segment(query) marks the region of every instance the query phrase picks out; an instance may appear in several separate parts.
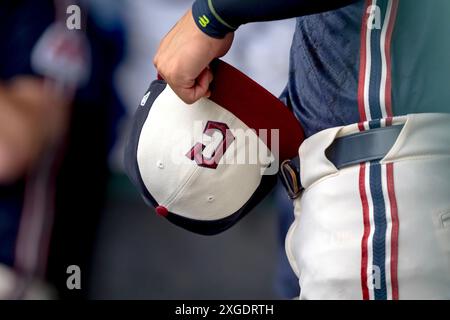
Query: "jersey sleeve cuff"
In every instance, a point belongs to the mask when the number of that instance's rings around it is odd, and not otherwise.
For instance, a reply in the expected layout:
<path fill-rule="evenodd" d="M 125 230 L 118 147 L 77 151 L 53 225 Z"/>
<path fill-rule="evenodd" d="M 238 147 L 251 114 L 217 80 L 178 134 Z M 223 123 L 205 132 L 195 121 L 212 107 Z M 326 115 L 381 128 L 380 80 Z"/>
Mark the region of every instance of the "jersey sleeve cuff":
<path fill-rule="evenodd" d="M 218 15 L 213 6 L 212 0 L 196 0 L 193 4 L 192 8 L 192 12 L 193 18 L 196 24 L 200 30 L 209 36 L 216 38 L 224 38 L 227 33 L 234 32 L 237 28 L 227 23 L 223 18 Z"/>

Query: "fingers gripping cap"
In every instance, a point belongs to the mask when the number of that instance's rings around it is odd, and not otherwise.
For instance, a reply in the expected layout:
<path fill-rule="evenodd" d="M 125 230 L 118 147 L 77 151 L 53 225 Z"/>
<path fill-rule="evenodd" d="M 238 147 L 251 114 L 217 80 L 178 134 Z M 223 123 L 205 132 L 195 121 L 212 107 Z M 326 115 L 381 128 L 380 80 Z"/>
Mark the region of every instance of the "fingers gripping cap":
<path fill-rule="evenodd" d="M 129 176 L 147 203 L 155 208 L 157 213 L 178 226 L 200 234 L 216 234 L 229 228 L 246 214 L 270 192 L 276 183 L 279 162 L 296 156 L 303 137 L 303 131 L 292 113 L 275 97 L 255 82 L 236 69 L 222 61 L 216 60 L 211 65 L 214 75 L 210 99 L 203 98 L 191 105 L 185 104 L 163 80 L 154 80 L 144 96 L 135 114 L 125 153 L 125 166 Z"/>

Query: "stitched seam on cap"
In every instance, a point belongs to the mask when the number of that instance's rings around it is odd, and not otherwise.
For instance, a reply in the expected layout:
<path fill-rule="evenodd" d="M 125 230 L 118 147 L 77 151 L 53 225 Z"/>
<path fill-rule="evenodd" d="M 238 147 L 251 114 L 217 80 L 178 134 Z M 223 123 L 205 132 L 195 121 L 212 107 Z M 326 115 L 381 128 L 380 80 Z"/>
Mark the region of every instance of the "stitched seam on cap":
<path fill-rule="evenodd" d="M 188 183 L 194 176 L 198 171 L 200 168 L 201 167 L 196 167 L 185 181 L 181 184 L 180 185 L 175 192 L 173 192 L 171 196 L 165 202 L 165 206 L 169 207 L 177 198 L 179 195 L 185 188 Z"/>

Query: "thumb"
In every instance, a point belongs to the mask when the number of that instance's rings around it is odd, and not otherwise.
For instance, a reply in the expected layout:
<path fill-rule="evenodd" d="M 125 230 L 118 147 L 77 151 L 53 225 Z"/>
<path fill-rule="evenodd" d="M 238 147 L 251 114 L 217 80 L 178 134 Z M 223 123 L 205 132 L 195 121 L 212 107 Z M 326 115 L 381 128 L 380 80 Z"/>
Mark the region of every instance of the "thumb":
<path fill-rule="evenodd" d="M 209 67 L 204 69 L 196 80 L 194 87 L 194 94 L 193 98 L 195 102 L 196 101 L 201 98 L 204 97 L 209 97 L 210 93 L 209 86 L 213 79 L 213 75 Z"/>
<path fill-rule="evenodd" d="M 192 104 L 199 100 L 200 98 L 205 97 L 209 97 L 210 93 L 209 86 L 213 79 L 213 74 L 209 68 L 205 68 L 200 74 L 195 81 L 192 87 L 187 88 L 173 87 L 173 89 L 178 96 L 187 104 Z"/>

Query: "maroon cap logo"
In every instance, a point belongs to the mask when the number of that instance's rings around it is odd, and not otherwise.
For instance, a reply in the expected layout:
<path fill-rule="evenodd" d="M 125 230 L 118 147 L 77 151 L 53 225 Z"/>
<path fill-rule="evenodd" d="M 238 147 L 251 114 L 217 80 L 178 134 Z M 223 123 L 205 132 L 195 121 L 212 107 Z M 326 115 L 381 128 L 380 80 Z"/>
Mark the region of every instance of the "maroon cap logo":
<path fill-rule="evenodd" d="M 203 155 L 203 152 L 206 147 L 203 143 L 196 143 L 186 155 L 190 160 L 195 160 L 198 165 L 199 166 L 212 169 L 216 169 L 221 159 L 229 147 L 235 139 L 234 135 L 230 132 L 228 125 L 218 122 L 212 121 L 208 121 L 205 128 L 203 133 L 211 137 L 213 136 L 214 132 L 220 132 L 222 136 L 222 140 L 221 141 L 212 154 L 211 157 L 207 158 Z"/>

